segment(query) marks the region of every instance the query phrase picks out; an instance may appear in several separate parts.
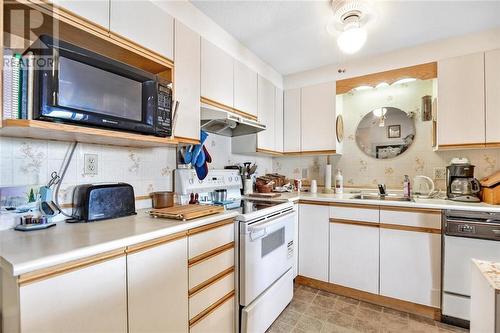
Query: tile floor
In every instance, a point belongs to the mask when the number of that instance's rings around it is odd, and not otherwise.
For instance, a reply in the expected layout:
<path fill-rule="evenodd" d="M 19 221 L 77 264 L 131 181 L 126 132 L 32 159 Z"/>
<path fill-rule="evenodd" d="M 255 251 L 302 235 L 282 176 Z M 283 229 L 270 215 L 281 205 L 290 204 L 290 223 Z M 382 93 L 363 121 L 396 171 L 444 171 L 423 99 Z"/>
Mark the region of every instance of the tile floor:
<path fill-rule="evenodd" d="M 434 333 L 469 332 L 464 329 L 448 325 L 422 317 L 337 295 L 304 286 L 296 286 L 293 300 L 268 330 L 268 333 L 286 333 L 290 332 L 299 333 L 304 332 L 337 333 L 373 332 L 388 333 L 401 333 L 405 332 Z"/>

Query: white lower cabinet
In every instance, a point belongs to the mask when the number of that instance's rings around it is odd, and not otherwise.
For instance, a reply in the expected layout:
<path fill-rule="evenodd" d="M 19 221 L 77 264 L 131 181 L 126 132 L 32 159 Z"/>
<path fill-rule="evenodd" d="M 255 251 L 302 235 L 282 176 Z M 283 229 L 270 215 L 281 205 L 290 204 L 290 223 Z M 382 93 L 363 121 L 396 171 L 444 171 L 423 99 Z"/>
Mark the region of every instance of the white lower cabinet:
<path fill-rule="evenodd" d="M 234 239 L 235 235 L 234 220 L 223 220 L 207 228 L 204 226 L 199 228 L 191 229 L 188 236 L 189 250 L 188 260 L 189 266 L 189 332 L 213 332 L 222 333 L 235 331 L 235 287 L 236 283 Z"/>
<path fill-rule="evenodd" d="M 302 204 L 299 210 L 299 275 L 327 282 L 329 272 L 328 268 L 329 242 L 329 207 L 325 206 Z"/>
<path fill-rule="evenodd" d="M 19 289 L 19 306 L 20 326 L 19 331 L 23 333 L 105 332 L 127 333 L 127 323 L 126 260 L 123 256 L 49 278 L 22 285 Z M 10 327 L 3 332 L 14 332 L 18 330 L 4 321 L 4 327 Z M 3 313 L 4 317 L 14 314 Z M 5 304 L 3 310 L 7 311 Z"/>
<path fill-rule="evenodd" d="M 187 237 L 135 252 L 127 256 L 129 332 L 188 332 L 188 280 Z"/>
<path fill-rule="evenodd" d="M 366 226 L 335 223 L 330 223 L 330 282 L 336 284 L 376 294 L 379 292 L 379 230 L 378 225 L 374 223 L 374 226 Z"/>
<path fill-rule="evenodd" d="M 233 333 L 235 330 L 235 296 L 232 296 L 219 306 L 213 311 L 205 317 L 194 324 L 190 329 L 190 333 Z"/>
<path fill-rule="evenodd" d="M 383 295 L 415 303 L 436 307 L 440 307 L 440 292 L 441 270 L 440 257 L 441 259 L 441 235 L 431 233 L 385 229 L 380 229 L 380 294 Z"/>

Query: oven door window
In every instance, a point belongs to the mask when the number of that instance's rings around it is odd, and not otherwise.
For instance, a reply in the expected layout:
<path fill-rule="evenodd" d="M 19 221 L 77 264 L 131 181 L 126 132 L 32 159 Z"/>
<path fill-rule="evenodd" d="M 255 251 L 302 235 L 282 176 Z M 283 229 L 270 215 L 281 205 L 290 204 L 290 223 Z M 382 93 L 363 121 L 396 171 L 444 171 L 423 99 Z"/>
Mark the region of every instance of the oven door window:
<path fill-rule="evenodd" d="M 114 117 L 137 121 L 142 121 L 142 83 L 89 65 L 60 56 L 59 63 L 58 98 L 56 106 L 79 110 Z"/>
<path fill-rule="evenodd" d="M 281 247 L 285 242 L 285 228 L 283 227 L 279 229 L 266 236 L 262 239 L 261 246 L 261 258 L 265 257 L 268 254 Z"/>

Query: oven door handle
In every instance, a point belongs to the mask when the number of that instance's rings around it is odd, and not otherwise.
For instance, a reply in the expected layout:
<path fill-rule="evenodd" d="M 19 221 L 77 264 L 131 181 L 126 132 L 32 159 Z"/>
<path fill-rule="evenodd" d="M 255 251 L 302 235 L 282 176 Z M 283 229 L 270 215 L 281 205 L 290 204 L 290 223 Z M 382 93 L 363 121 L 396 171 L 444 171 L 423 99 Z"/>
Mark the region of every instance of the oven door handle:
<path fill-rule="evenodd" d="M 251 241 L 254 241 L 264 237 L 268 234 L 267 232 L 267 228 L 281 222 L 282 219 L 288 216 L 289 216 L 295 212 L 294 210 L 291 211 L 281 215 L 279 215 L 269 220 L 264 220 L 266 221 L 259 222 L 249 227 L 249 229 L 248 229 Z"/>

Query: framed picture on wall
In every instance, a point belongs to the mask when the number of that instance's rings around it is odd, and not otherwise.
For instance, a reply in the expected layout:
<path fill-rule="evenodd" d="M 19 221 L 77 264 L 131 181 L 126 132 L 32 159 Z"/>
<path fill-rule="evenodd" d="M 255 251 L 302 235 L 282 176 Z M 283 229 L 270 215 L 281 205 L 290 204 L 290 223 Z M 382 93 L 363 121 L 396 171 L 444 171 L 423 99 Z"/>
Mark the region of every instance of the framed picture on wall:
<path fill-rule="evenodd" d="M 401 125 L 389 125 L 388 128 L 388 132 L 387 134 L 388 138 L 401 138 Z"/>

